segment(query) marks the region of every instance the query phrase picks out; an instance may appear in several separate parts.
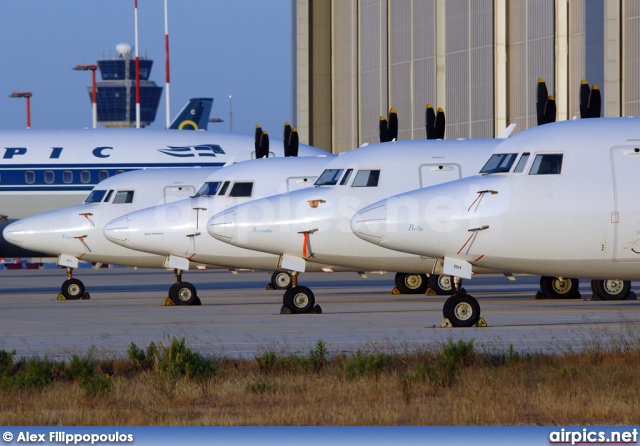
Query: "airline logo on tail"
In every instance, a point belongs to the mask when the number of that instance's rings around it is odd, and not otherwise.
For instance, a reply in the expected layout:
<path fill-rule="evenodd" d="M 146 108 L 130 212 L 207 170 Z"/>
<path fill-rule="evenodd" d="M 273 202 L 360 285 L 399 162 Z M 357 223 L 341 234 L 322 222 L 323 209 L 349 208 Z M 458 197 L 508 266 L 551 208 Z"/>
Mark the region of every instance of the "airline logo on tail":
<path fill-rule="evenodd" d="M 160 152 L 170 156 L 183 158 L 190 157 L 216 157 L 217 154 L 225 154 L 224 150 L 217 144 L 205 144 L 205 145 L 177 147 L 170 147 L 167 149 L 156 149 Z"/>

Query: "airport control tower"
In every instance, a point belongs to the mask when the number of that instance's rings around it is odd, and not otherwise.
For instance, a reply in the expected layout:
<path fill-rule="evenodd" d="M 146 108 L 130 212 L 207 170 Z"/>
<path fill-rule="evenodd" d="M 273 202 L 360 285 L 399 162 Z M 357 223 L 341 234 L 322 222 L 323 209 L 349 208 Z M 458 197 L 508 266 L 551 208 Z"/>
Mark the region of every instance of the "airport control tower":
<path fill-rule="evenodd" d="M 126 43 L 122 43 L 115 46 L 119 57 L 112 59 L 102 59 L 97 62 L 101 75 L 101 81 L 97 82 L 97 120 L 99 124 L 110 128 L 136 127 L 136 85 L 135 61 L 132 57 L 132 46 Z M 145 127 L 154 121 L 163 89 L 149 79 L 153 61 L 145 58 L 139 58 L 140 93 L 140 115 L 141 127 Z M 92 88 L 88 87 L 89 96 L 91 101 Z"/>

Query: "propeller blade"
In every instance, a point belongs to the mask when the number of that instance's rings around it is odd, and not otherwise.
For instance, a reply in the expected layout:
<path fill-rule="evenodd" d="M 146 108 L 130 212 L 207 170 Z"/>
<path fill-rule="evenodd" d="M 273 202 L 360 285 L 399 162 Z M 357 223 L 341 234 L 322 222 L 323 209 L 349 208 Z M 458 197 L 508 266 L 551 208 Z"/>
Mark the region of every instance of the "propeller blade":
<path fill-rule="evenodd" d="M 269 139 L 268 132 L 264 131 L 261 136 L 259 146 L 259 152 L 257 152 L 257 154 L 256 158 L 267 158 L 269 154 Z"/>
<path fill-rule="evenodd" d="M 256 125 L 254 140 L 254 146 L 256 157 L 257 158 L 260 152 L 260 142 L 263 131 L 260 125 Z"/>
<path fill-rule="evenodd" d="M 284 156 L 286 157 L 289 150 L 289 144 L 291 132 L 291 127 L 289 123 L 290 122 L 285 122 L 284 129 L 283 144 L 284 152 Z"/>
<path fill-rule="evenodd" d="M 598 86 L 594 84 L 589 96 L 588 105 L 588 118 L 599 118 L 601 113 L 601 95 Z"/>
<path fill-rule="evenodd" d="M 289 155 L 284 155 L 286 156 L 298 157 L 299 139 L 297 129 L 294 127 L 291 132 L 289 146 Z"/>
<path fill-rule="evenodd" d="M 556 121 L 556 104 L 554 96 L 550 95 L 547 100 L 544 111 L 544 124 L 551 123 Z"/>
<path fill-rule="evenodd" d="M 390 110 L 389 115 L 388 127 L 389 131 L 388 136 L 389 141 L 397 140 L 398 132 L 398 119 L 396 109 L 392 107 Z"/>
<path fill-rule="evenodd" d="M 381 115 L 379 125 L 380 142 L 382 143 L 390 141 L 389 140 L 389 133 L 387 121 L 385 117 Z"/>
<path fill-rule="evenodd" d="M 442 108 L 438 108 L 435 120 L 435 133 L 436 139 L 445 139 L 445 116 L 444 112 Z"/>
<path fill-rule="evenodd" d="M 589 99 L 590 95 L 590 88 L 586 80 L 582 80 L 581 82 L 579 96 L 580 106 L 579 104 L 580 115 L 580 119 L 584 119 L 589 117 L 588 106 Z"/>
<path fill-rule="evenodd" d="M 431 104 L 427 104 L 425 121 L 426 125 L 426 139 L 431 140 L 436 139 L 435 126 L 436 117 L 435 113 Z"/>
<path fill-rule="evenodd" d="M 537 91 L 536 114 L 537 112 L 537 125 L 541 125 L 545 123 L 545 110 L 547 101 L 549 96 L 547 88 L 544 79 L 540 77 L 538 80 Z"/>

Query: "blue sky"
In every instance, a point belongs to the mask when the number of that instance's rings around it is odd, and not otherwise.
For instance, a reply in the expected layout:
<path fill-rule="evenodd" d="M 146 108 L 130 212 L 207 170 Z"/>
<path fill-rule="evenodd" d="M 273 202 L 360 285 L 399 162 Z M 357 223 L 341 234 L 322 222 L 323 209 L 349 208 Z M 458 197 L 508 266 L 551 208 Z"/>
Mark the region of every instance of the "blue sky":
<path fill-rule="evenodd" d="M 229 94 L 232 94 L 233 132 L 252 134 L 258 123 L 272 134 L 279 136 L 285 120 L 294 123 L 291 113 L 291 0 L 168 0 L 171 74 L 171 113 L 174 117 L 191 97 L 214 97 L 211 116 L 223 119 L 224 123 L 210 123 L 209 131 L 229 131 Z M 31 127 L 35 129 L 71 129 L 92 127 L 91 103 L 86 88 L 92 84 L 90 72 L 72 71 L 77 63 L 90 64 L 104 57 L 115 57 L 117 44 L 123 42 L 134 44 L 134 0 L 46 0 L 8 1 L 0 2 L 0 58 L 3 68 L 0 72 L 0 129 L 26 129 L 26 99 L 8 98 L 12 91 L 32 91 L 31 106 Z M 164 0 L 138 0 L 139 54 L 154 60 L 151 77 L 158 85 L 165 86 Z M 163 93 L 155 122 L 148 128 L 161 129 L 165 127 L 165 93 Z"/>

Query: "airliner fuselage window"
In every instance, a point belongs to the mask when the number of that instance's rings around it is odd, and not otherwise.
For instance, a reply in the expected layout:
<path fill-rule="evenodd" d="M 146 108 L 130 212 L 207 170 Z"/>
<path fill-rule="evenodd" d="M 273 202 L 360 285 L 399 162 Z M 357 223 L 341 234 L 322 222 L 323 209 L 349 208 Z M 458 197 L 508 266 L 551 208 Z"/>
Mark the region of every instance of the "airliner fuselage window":
<path fill-rule="evenodd" d="M 314 184 L 316 186 L 321 186 L 336 185 L 344 169 L 325 169 L 324 171 L 316 181 Z"/>
<path fill-rule="evenodd" d="M 113 201 L 113 204 L 121 204 L 132 203 L 134 194 L 134 191 L 118 191 Z"/>
<path fill-rule="evenodd" d="M 378 185 L 380 174 L 380 170 L 359 170 L 353 182 L 352 187 L 377 187 Z"/>
<path fill-rule="evenodd" d="M 529 175 L 551 175 L 560 174 L 562 169 L 563 158 L 563 154 L 538 154 L 535 158 L 533 164 L 529 173 Z"/>
<path fill-rule="evenodd" d="M 516 153 L 505 153 L 501 154 L 493 154 L 483 168 L 481 169 L 480 174 L 487 174 L 505 172 L 509 172 L 518 154 Z"/>

